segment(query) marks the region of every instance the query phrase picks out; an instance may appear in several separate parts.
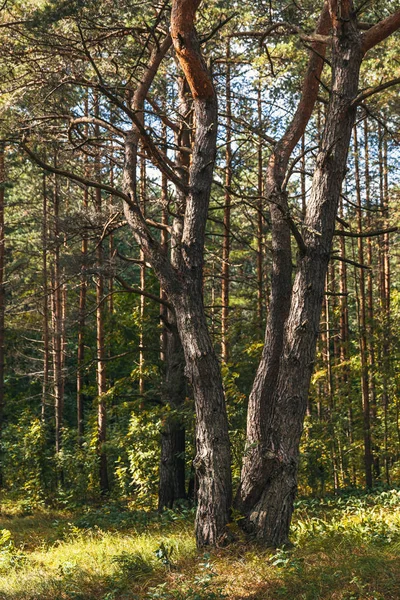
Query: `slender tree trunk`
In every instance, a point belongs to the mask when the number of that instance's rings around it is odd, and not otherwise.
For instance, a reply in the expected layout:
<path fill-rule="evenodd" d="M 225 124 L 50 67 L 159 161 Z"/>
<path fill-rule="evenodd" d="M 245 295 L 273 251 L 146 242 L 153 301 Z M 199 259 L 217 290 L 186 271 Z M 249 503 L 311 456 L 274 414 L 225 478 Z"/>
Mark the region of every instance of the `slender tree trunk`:
<path fill-rule="evenodd" d="M 330 308 L 329 296 L 330 284 L 332 280 L 328 269 L 326 281 L 325 308 L 325 328 L 326 332 L 325 339 L 326 347 L 325 356 L 327 376 L 327 387 L 328 407 L 330 438 L 330 450 L 333 472 L 334 491 L 337 492 L 339 488 L 339 471 L 336 447 L 335 424 L 335 410 L 334 387 L 333 368 L 334 364 L 334 353 L 332 353 L 332 348 L 333 342 L 331 329 L 334 325 L 333 319 Z"/>
<path fill-rule="evenodd" d="M 83 440 L 84 426 L 84 395 L 83 391 L 84 381 L 85 342 L 86 312 L 87 283 L 86 268 L 88 245 L 88 237 L 84 231 L 81 244 L 81 267 L 80 282 L 79 305 L 78 334 L 77 369 L 77 423 L 78 443 L 81 444 Z M 88 189 L 85 187 L 83 198 L 83 208 L 85 212 L 88 207 Z"/>
<path fill-rule="evenodd" d="M 229 314 L 230 259 L 230 226 L 231 200 L 230 191 L 232 180 L 232 156 L 231 133 L 232 124 L 231 113 L 231 77 L 230 54 L 230 42 L 228 38 L 226 49 L 226 84 L 225 88 L 226 102 L 226 141 L 225 164 L 225 200 L 223 224 L 222 270 L 221 295 L 222 310 L 221 317 L 221 358 L 225 364 L 229 358 L 228 332 Z"/>
<path fill-rule="evenodd" d="M 365 280 L 364 269 L 360 268 L 358 276 L 359 282 L 359 288 L 357 296 L 358 307 L 359 335 L 361 367 L 361 386 L 363 421 L 364 455 L 365 478 L 366 488 L 372 488 L 372 466 L 373 462 L 371 436 L 370 409 L 368 364 L 367 353 L 366 307 Z M 357 215 L 358 233 L 362 235 L 362 214 L 359 154 L 357 128 L 354 126 L 354 146 L 355 176 L 357 203 Z M 364 264 L 364 248 L 363 237 L 358 237 L 358 260 L 360 264 Z"/>
<path fill-rule="evenodd" d="M 172 508 L 176 500 L 186 499 L 185 480 L 185 428 L 180 411 L 187 395 L 185 371 L 185 361 L 173 311 L 167 309 L 166 305 L 161 305 L 161 357 L 164 363 L 164 379 L 162 387 L 162 398 L 163 404 L 171 409 L 166 412 L 161 429 L 161 452 L 158 503 L 158 509 Z M 184 77 L 179 77 L 178 82 L 180 101 L 180 129 L 176 140 L 178 148 L 190 148 L 190 124 L 188 120 L 191 106 L 188 96 L 188 89 Z M 171 245 L 179 246 L 181 235 L 181 229 L 180 225 L 184 206 L 184 198 L 183 203 L 177 202 L 171 241 Z M 164 225 L 168 225 L 168 214 L 167 210 L 168 198 L 167 178 L 163 173 L 162 178 L 162 202 L 163 206 L 162 221 Z M 183 177 L 188 181 L 189 154 L 179 150 L 177 158 L 182 170 Z M 167 233 L 164 229 L 161 234 L 161 242 L 163 250 L 167 255 L 168 249 L 168 238 Z M 167 297 L 161 287 L 161 298 L 166 301 Z M 166 132 L 164 128 L 164 139 L 166 145 Z M 173 254 L 177 258 L 176 249 Z"/>
<path fill-rule="evenodd" d="M 339 236 L 339 244 L 340 254 L 343 259 L 340 263 L 340 321 L 339 325 L 340 333 L 340 351 L 341 371 L 341 388 L 343 392 L 345 407 L 345 414 L 347 414 L 347 427 L 346 431 L 349 445 L 351 450 L 354 442 L 354 429 L 352 403 L 351 384 L 351 376 L 349 363 L 350 355 L 349 309 L 348 304 L 348 277 L 346 260 L 347 250 L 344 236 Z M 356 484 L 356 466 L 353 457 L 353 452 L 349 452 L 349 479 L 354 487 Z M 340 202 L 340 218 L 344 219 L 343 206 L 343 201 L 341 197 Z M 344 226 L 340 223 L 340 230 L 344 232 Z"/>
<path fill-rule="evenodd" d="M 6 179 L 5 172 L 5 145 L 3 141 L 0 142 L 0 448 L 1 446 L 1 439 L 3 427 L 5 402 L 4 386 L 5 362 L 5 292 L 4 288 L 5 274 L 5 221 L 4 217 L 5 207 L 5 183 Z M 3 452 L 1 449 L 0 454 L 0 490 L 3 485 Z"/>
<path fill-rule="evenodd" d="M 385 475 L 386 483 L 390 484 L 389 429 L 389 382 L 391 366 L 390 355 L 391 322 L 390 305 L 390 238 L 388 232 L 383 235 L 383 243 L 381 253 L 381 297 L 382 331 L 382 399 L 384 415 L 384 455 Z M 385 135 L 381 129 L 380 136 L 380 154 L 381 202 L 381 207 L 383 218 L 383 224 L 386 229 L 389 225 L 388 220 L 389 215 L 388 210 L 389 201 L 388 178 L 387 151 L 387 140 Z"/>
<path fill-rule="evenodd" d="M 48 267 L 47 252 L 48 254 L 48 201 L 46 172 L 43 172 L 43 182 L 42 186 L 43 198 L 42 244 L 42 261 L 43 315 L 43 374 L 42 391 L 41 414 L 42 423 L 46 421 L 46 408 L 49 402 L 49 380 L 50 358 L 49 312 Z"/>
<path fill-rule="evenodd" d="M 88 284 L 86 270 L 88 247 L 88 238 L 86 230 L 83 231 L 81 245 L 81 266 L 79 296 L 78 336 L 77 363 L 77 429 L 78 445 L 81 445 L 83 441 L 84 425 L 84 395 L 83 391 L 84 383 L 85 340 L 87 290 Z M 89 189 L 85 187 L 83 193 L 82 207 L 84 212 L 87 213 L 89 202 Z M 89 167 L 87 154 L 84 158 L 84 167 L 85 177 L 89 177 Z M 89 111 L 88 104 L 88 94 L 85 95 L 85 116 L 88 116 Z M 86 124 L 85 129 L 85 137 L 88 138 L 88 127 Z"/>
<path fill-rule="evenodd" d="M 139 393 L 142 399 L 141 405 L 144 407 L 144 395 L 145 391 L 144 368 L 145 357 L 144 350 L 144 324 L 146 304 L 144 295 L 140 295 L 140 318 L 139 341 Z M 144 216 L 146 215 L 146 160 L 143 155 L 140 165 L 140 201 L 141 211 Z M 142 249 L 140 251 L 140 288 L 142 292 L 145 292 L 146 286 L 146 276 L 145 255 Z"/>
<path fill-rule="evenodd" d="M 265 306 L 264 283 L 264 271 L 263 267 L 264 257 L 264 243 L 263 245 L 264 233 L 263 200 L 262 200 L 264 188 L 263 181 L 264 176 L 263 171 L 263 146 L 261 133 L 262 121 L 262 108 L 261 83 L 259 81 L 257 99 L 258 125 L 260 129 L 260 133 L 258 137 L 257 160 L 257 193 L 259 199 L 257 203 L 257 329 L 259 330 L 261 339 L 264 324 Z"/>
<path fill-rule="evenodd" d="M 367 248 L 367 259 L 366 263 L 369 268 L 367 275 L 367 320 L 366 318 L 367 333 L 368 367 L 369 381 L 371 420 L 376 424 L 377 414 L 376 384 L 375 373 L 376 367 L 374 338 L 375 334 L 374 300 L 373 281 L 373 256 L 372 241 L 369 236 L 366 240 Z M 373 225 L 371 217 L 371 188 L 369 158 L 369 140 L 368 119 L 365 115 L 364 124 L 364 139 L 365 161 L 365 194 L 367 214 L 367 229 L 371 230 Z M 380 468 L 379 445 L 375 438 L 372 449 L 374 473 L 376 479 L 380 479 Z"/>
<path fill-rule="evenodd" d="M 62 306 L 62 286 L 60 260 L 61 239 L 61 235 L 59 227 L 59 221 L 60 217 L 59 212 L 60 206 L 59 187 L 59 183 L 57 175 L 55 175 L 54 192 L 54 251 L 53 274 L 52 312 L 53 330 L 53 363 L 54 383 L 55 413 L 55 443 L 56 455 L 60 452 L 62 444 L 63 409 L 64 399 L 64 386 L 62 348 L 62 333 L 63 329 L 62 320 L 63 313 Z M 55 153 L 55 166 L 57 166 L 57 156 Z"/>
<path fill-rule="evenodd" d="M 100 488 L 102 494 L 109 493 L 109 486 L 107 456 L 105 446 L 107 439 L 106 423 L 107 423 L 106 395 L 107 389 L 106 366 L 105 331 L 104 314 L 105 310 L 104 291 L 104 279 L 103 268 L 104 264 L 103 247 L 103 242 L 99 240 L 96 247 L 96 260 L 98 273 L 96 279 L 96 337 L 97 359 L 97 382 L 98 404 L 98 445 Z M 95 206 L 96 212 L 100 215 L 102 212 L 102 198 L 100 189 L 95 189 Z M 97 182 L 101 180 L 101 163 L 100 150 L 98 150 L 95 165 L 95 173 Z M 96 118 L 99 114 L 99 103 L 96 95 L 94 101 Z M 95 129 L 95 136 L 98 141 L 100 138 L 99 128 L 96 124 Z"/>
<path fill-rule="evenodd" d="M 165 406 L 169 406 L 170 410 L 163 420 L 161 431 L 161 452 L 158 506 L 159 510 L 172 507 L 177 500 L 186 498 L 185 481 L 185 428 L 179 411 L 186 397 L 185 360 L 173 313 L 168 310 L 168 326 L 165 336 L 165 376 L 162 387 L 162 399 Z"/>

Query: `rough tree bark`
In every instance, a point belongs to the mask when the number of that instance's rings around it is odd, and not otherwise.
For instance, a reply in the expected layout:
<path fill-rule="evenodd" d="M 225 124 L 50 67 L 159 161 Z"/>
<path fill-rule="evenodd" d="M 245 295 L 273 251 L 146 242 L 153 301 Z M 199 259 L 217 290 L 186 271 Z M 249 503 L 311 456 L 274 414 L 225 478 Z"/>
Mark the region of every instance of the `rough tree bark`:
<path fill-rule="evenodd" d="M 236 508 L 245 515 L 260 495 L 267 479 L 268 468 L 266 423 L 278 377 L 280 359 L 283 347 L 284 327 L 290 308 L 292 281 L 292 260 L 290 226 L 288 220 L 289 211 L 283 183 L 292 151 L 301 138 L 312 113 L 319 87 L 319 80 L 324 63 L 325 45 L 319 42 L 313 42 L 307 72 L 304 80 L 301 99 L 293 119 L 281 140 L 276 144 L 268 162 L 265 189 L 266 202 L 270 204 L 272 235 L 272 265 L 271 292 L 263 352 L 249 399 L 247 422 L 246 450 L 243 462 L 241 480 L 235 501 Z M 329 10 L 325 2 L 316 30 L 318 34 L 327 34 L 330 26 Z"/>
<path fill-rule="evenodd" d="M 295 235 L 299 245 L 299 253 L 296 274 L 292 290 L 286 289 L 280 305 L 280 314 L 276 317 L 270 315 L 267 327 L 267 350 L 272 357 L 270 336 L 276 334 L 272 324 L 275 318 L 280 348 L 273 369 L 268 368 L 270 363 L 263 358 L 250 401 L 248 440 L 251 445 L 244 463 L 242 480 L 236 504 L 244 514 L 247 527 L 268 545 L 277 546 L 287 543 L 296 490 L 299 447 L 307 401 L 310 380 L 313 369 L 325 280 L 330 254 L 341 185 L 345 172 L 350 137 L 355 118 L 360 66 L 365 52 L 400 26 L 400 11 L 360 35 L 352 2 L 348 0 L 338 3 L 332 0 L 328 4 L 333 27 L 332 46 L 332 83 L 326 122 L 316 165 L 310 199 L 306 208 L 302 239 Z M 273 310 L 274 294 L 281 293 L 282 285 L 279 280 L 284 279 L 288 288 L 290 283 L 288 259 L 282 264 L 283 270 L 278 281 L 275 276 L 279 268 L 277 249 L 281 250 L 281 257 L 288 255 L 288 231 L 272 218 L 275 249 L 271 304 Z M 287 316 L 283 333 L 280 323 L 286 311 Z M 262 406 L 255 412 L 257 402 Z M 252 427 L 251 418 L 256 421 Z"/>
<path fill-rule="evenodd" d="M 124 176 L 124 186 L 127 197 L 124 206 L 127 221 L 146 258 L 151 264 L 175 312 L 177 326 L 185 356 L 186 372 L 194 393 L 196 412 L 196 440 L 197 454 L 194 462 L 199 480 L 196 537 L 199 546 L 216 545 L 222 540 L 229 517 L 231 494 L 230 450 L 226 409 L 219 363 L 209 335 L 204 309 L 202 288 L 203 276 L 203 256 L 206 224 L 216 149 L 217 117 L 217 102 L 213 83 L 201 55 L 194 26 L 195 13 L 200 2 L 189 0 L 177 0 L 172 4 L 171 35 L 178 58 L 191 90 L 196 123 L 188 188 L 175 176 L 171 179 L 186 192 L 185 212 L 182 225 L 182 235 L 180 247 L 175 249 L 179 254 L 179 268 L 173 265 L 157 241 L 151 236 L 137 201 L 136 179 L 137 149 L 139 136 L 142 131 L 144 100 L 161 60 L 168 48 L 168 39 L 155 50 L 149 66 L 133 96 L 132 107 L 135 112 L 135 118 L 132 130 L 126 134 Z"/>

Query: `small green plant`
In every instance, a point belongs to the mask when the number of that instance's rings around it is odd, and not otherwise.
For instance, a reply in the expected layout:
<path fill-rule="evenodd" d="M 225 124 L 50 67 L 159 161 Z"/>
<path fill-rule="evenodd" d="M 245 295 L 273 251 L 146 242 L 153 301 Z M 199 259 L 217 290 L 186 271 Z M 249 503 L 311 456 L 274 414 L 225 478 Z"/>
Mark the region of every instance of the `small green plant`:
<path fill-rule="evenodd" d="M 167 582 L 162 583 L 157 586 L 150 589 L 146 597 L 150 600 L 223 600 L 226 596 L 221 589 L 211 589 L 213 579 L 217 576 L 210 558 L 210 554 L 205 553 L 200 564 L 200 574 L 195 576 L 194 580 L 192 585 L 184 584 L 181 588 L 169 589 Z"/>
<path fill-rule="evenodd" d="M 173 546 L 167 547 L 162 541 L 158 549 L 154 552 L 158 560 L 169 570 L 173 567 L 173 563 L 171 559 L 174 550 Z"/>
<path fill-rule="evenodd" d="M 0 573 L 8 571 L 11 568 L 20 568 L 26 563 L 26 556 L 24 552 L 16 548 L 12 538 L 11 533 L 8 529 L 0 529 Z"/>
<path fill-rule="evenodd" d="M 271 556 L 269 560 L 272 565 L 280 569 L 284 569 L 291 570 L 297 573 L 301 573 L 303 566 L 303 560 L 300 558 L 294 557 L 292 552 L 290 550 L 280 549 L 276 553 Z"/>

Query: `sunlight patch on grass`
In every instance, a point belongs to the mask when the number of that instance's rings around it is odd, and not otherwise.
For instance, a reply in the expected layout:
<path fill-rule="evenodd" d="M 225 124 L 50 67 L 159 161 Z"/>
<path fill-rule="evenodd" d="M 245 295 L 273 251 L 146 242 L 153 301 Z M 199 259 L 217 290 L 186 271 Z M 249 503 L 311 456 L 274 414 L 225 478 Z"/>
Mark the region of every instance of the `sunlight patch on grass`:
<path fill-rule="evenodd" d="M 328 499 L 298 503 L 293 525 L 294 549 L 267 550 L 242 538 L 235 544 L 208 553 L 196 551 L 193 533 L 193 514 L 168 513 L 160 517 L 154 514 L 145 515 L 113 506 L 88 511 L 83 515 L 41 510 L 26 516 L 1 514 L 0 526 L 8 532 L 0 543 L 0 600 L 223 600 L 287 600 L 397 600 L 400 596 L 400 494 L 394 491 L 380 494 Z M 18 545 L 24 537 L 23 522 L 28 525 L 25 531 L 25 544 Z"/>

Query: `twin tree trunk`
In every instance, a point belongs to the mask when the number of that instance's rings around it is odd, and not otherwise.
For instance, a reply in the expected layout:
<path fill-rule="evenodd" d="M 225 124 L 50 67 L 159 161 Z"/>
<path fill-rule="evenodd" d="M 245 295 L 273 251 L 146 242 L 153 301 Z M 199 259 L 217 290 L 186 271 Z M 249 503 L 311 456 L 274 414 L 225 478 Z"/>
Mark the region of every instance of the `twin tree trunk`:
<path fill-rule="evenodd" d="M 299 446 L 314 360 L 326 276 L 331 250 L 341 186 L 345 171 L 350 138 L 355 118 L 360 65 L 365 52 L 399 27 L 400 12 L 360 36 L 352 3 L 346 0 L 339 5 L 332 0 L 325 4 L 320 18 L 298 110 L 284 137 L 275 147 L 268 169 L 266 194 L 270 201 L 273 239 L 273 265 L 271 301 L 263 356 L 250 398 L 247 437 L 248 443 L 236 505 L 245 517 L 246 526 L 268 545 L 277 546 L 287 542 L 297 484 Z M 186 371 L 194 393 L 196 412 L 196 467 L 199 485 L 196 530 L 198 546 L 219 544 L 228 521 L 231 497 L 230 451 L 226 410 L 219 364 L 209 336 L 204 312 L 202 290 L 204 239 L 216 144 L 217 100 L 211 79 L 200 53 L 193 23 L 199 0 L 175 0 L 172 7 L 171 35 L 175 50 L 191 90 L 195 117 L 195 137 L 180 240 L 177 263 L 172 265 L 146 229 L 143 217 L 131 201 L 125 205 L 127 219 L 148 260 L 152 265 L 173 307 L 185 357 Z M 327 33 L 332 25 L 332 86 L 325 128 L 317 160 L 310 200 L 305 208 L 304 226 L 302 235 L 290 217 L 284 182 L 290 155 L 303 134 L 317 96 Z M 135 173 L 136 157 L 133 143 L 131 153 L 127 147 L 125 171 L 126 190 L 130 200 L 135 197 Z M 297 273 L 292 287 L 291 232 L 299 245 Z M 144 93 L 140 107 L 143 111 Z"/>

